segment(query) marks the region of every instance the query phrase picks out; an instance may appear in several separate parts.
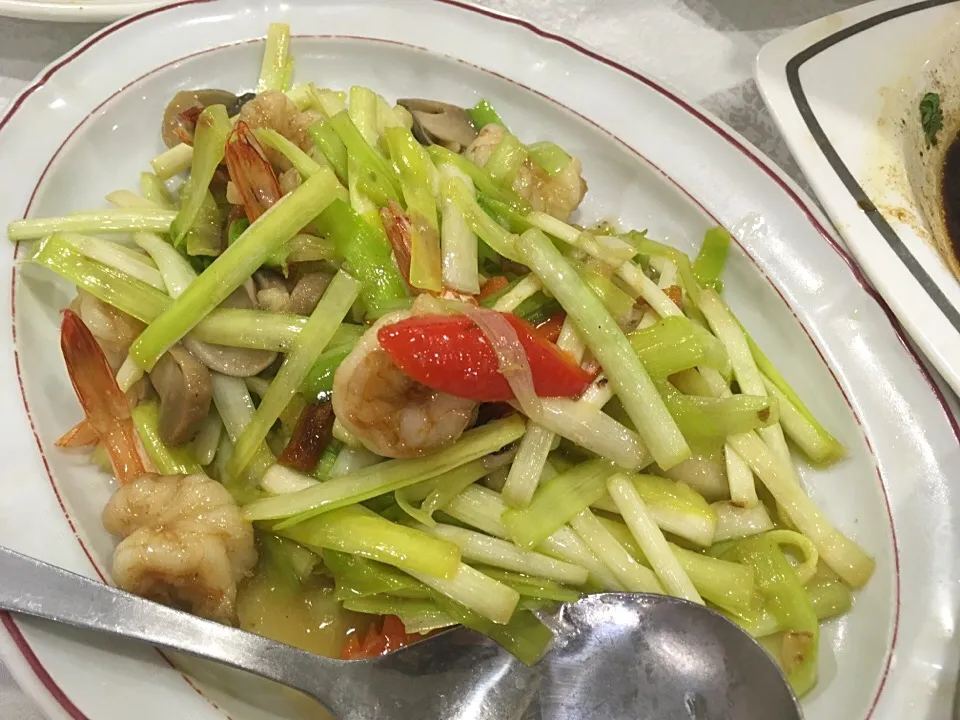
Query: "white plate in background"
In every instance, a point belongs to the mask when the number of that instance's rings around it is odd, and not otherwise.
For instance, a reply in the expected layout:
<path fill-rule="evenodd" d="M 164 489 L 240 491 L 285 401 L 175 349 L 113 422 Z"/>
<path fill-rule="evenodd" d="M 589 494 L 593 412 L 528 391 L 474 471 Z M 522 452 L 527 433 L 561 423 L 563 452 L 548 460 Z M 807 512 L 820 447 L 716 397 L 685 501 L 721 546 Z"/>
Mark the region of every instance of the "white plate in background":
<path fill-rule="evenodd" d="M 0 16 L 27 19 L 66 22 L 109 22 L 164 5 L 169 0 L 0 0 Z"/>
<path fill-rule="evenodd" d="M 789 179 L 731 130 L 657 82 L 519 20 L 449 1 L 277 2 L 224 0 L 184 4 L 129 19 L 96 35 L 53 65 L 0 117 L 0 155 L 19 180 L 0 196 L 0 222 L 100 206 L 105 192 L 135 185 L 138 173 L 161 148 L 157 126 L 166 101 L 177 89 L 204 86 L 244 89 L 254 84 L 260 63 L 261 39 L 272 20 L 291 23 L 297 78 L 332 86 L 369 85 L 389 98 L 419 96 L 467 105 L 487 96 L 524 140 L 551 138 L 582 159 L 590 187 L 583 218 L 614 217 L 692 252 L 708 226 L 719 221 L 738 238 L 725 278 L 726 296 L 753 335 L 813 409 L 850 449 L 849 459 L 827 472 L 803 472 L 808 489 L 830 519 L 877 557 L 877 571 L 850 614 L 823 629 L 820 685 L 805 703 L 807 720 L 941 720 L 948 709 L 957 665 L 952 637 L 960 600 L 954 581 L 960 574 L 957 491 L 949 480 L 960 459 L 955 421 L 921 362 L 910 352 L 885 308 L 836 244 L 822 216 Z M 111 489 L 103 475 L 52 445 L 80 414 L 58 353 L 59 310 L 69 302 L 73 288 L 35 267 L 15 272 L 13 248 L 0 257 L 0 277 L 12 278 L 13 288 L 0 288 L 0 316 L 11 312 L 13 323 L 0 333 L 0 452 L 6 464 L 0 515 L 0 543 L 87 575 L 106 574 L 113 545 L 98 517 Z M 98 719 L 301 718 L 302 711 L 261 683 L 192 662 L 190 682 L 152 649 L 7 617 L 0 652 L 51 716 Z"/>
<path fill-rule="evenodd" d="M 911 335 L 954 389 L 960 392 L 960 284 L 938 254 L 908 176 L 908 154 L 916 151 L 906 138 L 905 123 L 919 123 L 918 97 L 929 87 L 932 67 L 960 46 L 960 4 L 950 0 L 928 0 L 912 3 L 879 0 L 812 22 L 774 40 L 762 49 L 756 60 L 756 78 L 765 101 L 802 170 L 853 255 Z"/>

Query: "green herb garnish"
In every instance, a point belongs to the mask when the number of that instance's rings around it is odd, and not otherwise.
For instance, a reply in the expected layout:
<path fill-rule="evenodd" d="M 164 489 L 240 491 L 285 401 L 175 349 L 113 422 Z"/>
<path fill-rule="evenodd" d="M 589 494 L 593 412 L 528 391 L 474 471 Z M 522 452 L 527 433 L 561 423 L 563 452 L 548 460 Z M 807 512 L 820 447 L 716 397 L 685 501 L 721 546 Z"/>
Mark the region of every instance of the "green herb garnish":
<path fill-rule="evenodd" d="M 936 93 L 928 92 L 922 98 L 919 105 L 922 128 L 926 137 L 928 147 L 937 144 L 937 134 L 943 127 L 943 117 L 940 96 Z"/>

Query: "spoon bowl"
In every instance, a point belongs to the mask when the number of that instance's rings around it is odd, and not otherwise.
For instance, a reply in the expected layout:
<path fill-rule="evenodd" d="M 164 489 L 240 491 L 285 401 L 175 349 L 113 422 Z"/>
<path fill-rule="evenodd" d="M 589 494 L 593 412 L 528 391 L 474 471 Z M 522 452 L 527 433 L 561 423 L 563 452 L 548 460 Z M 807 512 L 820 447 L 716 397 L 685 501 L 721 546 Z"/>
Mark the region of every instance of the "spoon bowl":
<path fill-rule="evenodd" d="M 340 720 L 623 720 L 799 720 L 803 716 L 787 682 L 773 660 L 749 635 L 720 615 L 704 607 L 668 596 L 614 593 L 587 596 L 540 618 L 554 631 L 555 638 L 547 654 L 534 666 L 525 665 L 487 637 L 461 627 L 449 630 L 380 658 L 347 662 L 315 655 L 247 632 L 195 617 L 0 547 L 0 609 L 141 640 L 236 667 L 289 686 L 314 697 Z"/>
<path fill-rule="evenodd" d="M 540 714 L 531 717 L 563 719 L 619 720 L 625 718 L 654 718 L 668 720 L 799 720 L 802 716 L 796 700 L 779 667 L 755 640 L 728 619 L 700 605 L 668 596 L 644 594 L 598 594 L 561 607 L 559 616 L 567 626 L 559 633 L 552 649 L 541 662 Z"/>

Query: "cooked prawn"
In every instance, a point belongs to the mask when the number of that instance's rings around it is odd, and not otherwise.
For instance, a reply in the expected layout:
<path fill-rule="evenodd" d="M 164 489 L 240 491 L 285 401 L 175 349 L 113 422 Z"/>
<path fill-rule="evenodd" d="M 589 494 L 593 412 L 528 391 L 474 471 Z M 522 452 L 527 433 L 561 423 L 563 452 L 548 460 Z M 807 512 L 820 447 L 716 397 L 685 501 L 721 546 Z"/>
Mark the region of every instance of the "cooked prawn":
<path fill-rule="evenodd" d="M 467 146 L 463 153 L 465 157 L 477 165 L 483 167 L 488 163 L 493 153 L 503 138 L 505 133 L 505 129 L 497 124 L 488 124 L 481 129 L 474 141 Z"/>
<path fill-rule="evenodd" d="M 283 195 L 285 195 L 297 189 L 302 183 L 302 178 L 300 174 L 296 169 L 291 167 L 280 174 L 278 178 L 279 186 Z"/>
<path fill-rule="evenodd" d="M 157 533 L 138 531 L 120 543 L 114 554 L 113 578 L 118 587 L 135 594 L 164 604 L 182 608 L 192 614 L 227 624 L 235 624 L 236 585 L 230 574 L 230 564 L 223 545 L 212 536 L 201 534 Z"/>
<path fill-rule="evenodd" d="M 172 132 L 181 142 L 189 145 L 193 144 L 196 125 L 200 115 L 203 112 L 204 106 L 198 103 L 185 109 L 177 115 L 176 120 L 172 128 Z"/>
<path fill-rule="evenodd" d="M 93 335 L 76 313 L 68 309 L 64 313 L 61 331 L 61 348 L 72 384 L 88 421 L 107 450 L 118 481 L 122 484 L 130 482 L 148 473 L 139 451 L 139 443 L 127 399 L 117 384 L 112 370 L 104 354 Z"/>
<path fill-rule="evenodd" d="M 260 128 L 273 129 L 305 151 L 310 152 L 314 147 L 308 131 L 312 124 L 324 117 L 315 111 L 302 111 L 282 92 L 274 90 L 266 90 L 244 104 L 239 115 L 239 120 L 243 122 L 252 130 Z M 286 170 L 292 166 L 282 154 L 272 149 L 267 149 L 266 156 L 276 169 L 280 171 Z"/>
<path fill-rule="evenodd" d="M 412 229 L 409 219 L 397 203 L 391 200 L 386 206 L 380 209 L 380 214 L 386 234 L 391 244 L 398 268 L 410 289 L 410 272 L 412 253 Z"/>
<path fill-rule="evenodd" d="M 242 519 L 238 507 L 224 487 L 204 475 L 176 476 L 146 475 L 116 491 L 103 512 L 104 528 L 123 539 L 114 552 L 113 580 L 123 589 L 173 606 L 184 606 L 192 613 L 225 623 L 236 623 L 235 602 L 238 582 L 251 572 L 256 562 L 252 526 Z"/>
<path fill-rule="evenodd" d="M 241 197 L 248 220 L 253 222 L 281 198 L 283 194 L 276 175 L 261 145 L 245 122 L 239 120 L 227 139 L 225 149 L 225 160 L 232 184 Z"/>
<path fill-rule="evenodd" d="M 126 357 L 130 347 L 146 326 L 135 318 L 100 300 L 86 291 L 78 289 L 77 295 L 70 307 L 80 318 L 93 335 L 106 356 L 111 367 L 115 372 L 119 369 Z"/>
<path fill-rule="evenodd" d="M 566 168 L 552 177 L 527 157 L 513 181 L 512 187 L 516 192 L 529 201 L 535 210 L 547 213 L 565 222 L 581 202 L 586 192 L 586 184 L 582 177 L 582 168 L 579 160 L 573 158 Z M 490 124 L 481 129 L 477 137 L 463 153 L 466 157 L 480 166 L 486 165 L 498 145 L 503 138 L 505 131 L 503 127 L 495 124 Z"/>
<path fill-rule="evenodd" d="M 432 254 L 426 264 L 435 264 L 438 268 L 441 262 L 439 240 L 436 233 L 426 222 L 422 216 L 408 216 L 396 202 L 390 200 L 386 206 L 381 208 L 379 212 L 386 234 L 390 242 L 398 268 L 410 291 L 416 294 L 424 293 L 475 304 L 474 297 L 441 287 L 440 293 L 416 287 L 411 283 L 410 276 L 412 257 L 413 234 L 415 229 L 426 242 L 420 246 Z"/>
<path fill-rule="evenodd" d="M 427 455 L 456 440 L 475 418 L 478 403 L 432 390 L 402 372 L 382 349 L 377 338 L 377 331 L 384 325 L 402 319 L 407 313 L 393 313 L 381 319 L 368 330 L 336 371 L 332 396 L 336 418 L 371 451 L 385 457 L 406 458 Z"/>
<path fill-rule="evenodd" d="M 99 440 L 99 436 L 88 420 L 84 418 L 56 441 L 55 445 L 58 447 L 73 448 L 94 446 L 98 444 Z"/>

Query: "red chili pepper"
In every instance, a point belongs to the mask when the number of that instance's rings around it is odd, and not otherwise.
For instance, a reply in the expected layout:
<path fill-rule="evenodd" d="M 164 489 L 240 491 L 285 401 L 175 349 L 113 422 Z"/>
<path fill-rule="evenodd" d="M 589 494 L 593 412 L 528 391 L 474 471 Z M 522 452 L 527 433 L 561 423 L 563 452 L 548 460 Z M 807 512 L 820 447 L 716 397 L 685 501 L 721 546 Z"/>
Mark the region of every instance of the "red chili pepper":
<path fill-rule="evenodd" d="M 509 401 L 515 397 L 505 377 L 500 373 L 497 356 L 483 332 L 472 320 L 462 315 L 428 315 L 410 317 L 379 329 L 378 336 L 379 344 L 400 369 L 427 387 L 456 396 L 486 402 Z M 516 332 L 530 364 L 536 395 L 543 397 L 575 397 L 582 393 L 593 377 L 574 363 L 571 357 L 538 335 L 536 329 L 520 318 L 510 313 L 502 313 Z"/>
<path fill-rule="evenodd" d="M 388 615 L 383 618 L 382 629 L 378 630 L 376 625 L 372 625 L 361 640 L 360 633 L 353 633 L 347 640 L 341 651 L 340 659 L 349 660 L 357 660 L 377 657 L 392 652 L 423 638 L 425 636 L 414 633 L 407 633 L 403 624 L 396 616 Z"/>
<path fill-rule="evenodd" d="M 341 650 L 340 659 L 348 660 L 351 659 L 358 659 L 360 651 L 361 645 L 359 638 L 359 634 L 355 632 L 349 636 Z"/>
<path fill-rule="evenodd" d="M 677 307 L 682 309 L 683 299 L 682 289 L 677 285 L 672 285 L 664 289 L 664 293 Z"/>
<path fill-rule="evenodd" d="M 536 330 L 539 335 L 550 342 L 556 343 L 559 338 L 566 317 L 565 313 L 560 312 L 554 315 L 543 322 L 536 326 Z"/>
<path fill-rule="evenodd" d="M 509 280 L 504 276 L 492 276 L 483 285 L 478 296 L 478 300 L 482 301 L 494 294 L 505 288 L 509 285 Z"/>
<path fill-rule="evenodd" d="M 388 638 L 384 633 L 379 633 L 372 627 L 368 633 L 361 647 L 361 652 L 364 657 L 375 657 L 386 654 L 388 650 Z"/>

